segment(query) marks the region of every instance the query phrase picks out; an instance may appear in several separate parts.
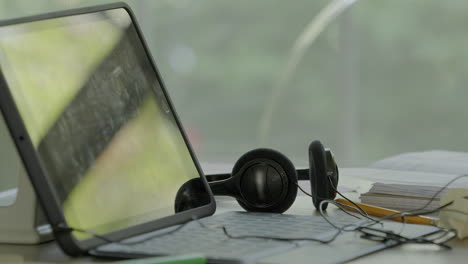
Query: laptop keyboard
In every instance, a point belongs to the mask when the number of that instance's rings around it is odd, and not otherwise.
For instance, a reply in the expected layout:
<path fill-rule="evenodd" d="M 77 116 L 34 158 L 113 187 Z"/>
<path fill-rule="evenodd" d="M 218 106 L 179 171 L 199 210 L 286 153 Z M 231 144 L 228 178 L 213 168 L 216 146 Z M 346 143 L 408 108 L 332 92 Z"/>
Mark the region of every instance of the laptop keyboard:
<path fill-rule="evenodd" d="M 252 238 L 252 236 L 269 237 L 288 239 L 312 238 L 320 240 L 325 240 L 333 235 L 337 231 L 320 216 L 303 216 L 279 214 L 230 212 L 205 218 L 187 223 L 177 230 L 166 235 L 159 235 L 178 228 L 172 227 L 126 240 L 121 243 L 109 244 L 99 247 L 97 251 L 110 252 L 118 252 L 149 255 L 157 255 L 199 253 L 203 254 L 210 259 L 238 260 L 234 262 L 250 261 L 262 257 L 280 253 L 299 246 L 307 242 L 298 240 L 290 241 L 281 241 L 276 239 Z M 350 224 L 357 220 L 331 219 L 336 225 Z M 134 241 L 143 241 L 138 243 Z"/>

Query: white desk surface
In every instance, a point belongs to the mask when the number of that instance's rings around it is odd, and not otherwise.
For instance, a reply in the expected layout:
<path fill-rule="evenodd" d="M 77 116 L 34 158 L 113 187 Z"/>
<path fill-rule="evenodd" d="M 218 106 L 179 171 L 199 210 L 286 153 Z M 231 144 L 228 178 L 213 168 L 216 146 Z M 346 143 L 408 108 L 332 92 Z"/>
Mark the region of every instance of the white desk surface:
<path fill-rule="evenodd" d="M 449 243 L 453 246 L 453 250 L 442 250 L 434 246 L 426 245 L 406 245 L 386 250 L 367 256 L 355 260 L 349 263 L 358 264 L 377 263 L 381 264 L 410 263 L 438 264 L 447 263 L 468 263 L 468 239 L 463 240 L 455 240 Z M 17 264 L 30 263 L 28 264 L 57 263 L 69 263 L 82 264 L 109 263 L 110 261 L 88 257 L 72 258 L 66 256 L 54 242 L 51 242 L 39 245 L 12 245 L 0 244 L 0 263 Z M 299 195 L 293 207 L 286 213 L 306 215 L 316 214 L 310 198 L 303 195 Z M 340 176 L 340 185 L 348 187 L 357 191 L 346 194 L 357 201 L 357 193 L 365 191 L 369 188 L 370 183 L 365 181 Z M 241 210 L 236 201 L 229 198 L 223 198 L 218 200 L 218 208 L 217 212 L 222 212 L 232 210 Z M 292 259 L 290 263 L 295 263 Z M 313 260 L 313 255 L 310 259 Z"/>

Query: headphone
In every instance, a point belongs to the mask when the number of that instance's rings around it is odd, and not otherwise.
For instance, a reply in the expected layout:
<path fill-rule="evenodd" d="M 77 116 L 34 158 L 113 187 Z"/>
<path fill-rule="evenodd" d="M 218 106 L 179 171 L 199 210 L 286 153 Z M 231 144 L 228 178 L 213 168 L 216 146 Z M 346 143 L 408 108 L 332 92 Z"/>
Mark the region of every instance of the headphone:
<path fill-rule="evenodd" d="M 284 213 L 294 203 L 299 186 L 297 180 L 310 180 L 312 201 L 317 210 L 322 201 L 336 198 L 339 175 L 338 167 L 331 151 L 323 146 L 321 142 L 317 140 L 311 143 L 308 150 L 309 160 L 309 169 L 296 170 L 292 162 L 284 155 L 277 151 L 265 148 L 261 148 L 249 151 L 240 157 L 233 167 L 231 174 L 222 174 L 206 175 L 210 188 L 215 196 L 227 196 L 234 197 L 243 208 L 248 211 L 259 212 Z M 200 178 L 196 178 L 188 181 L 182 185 L 176 195 L 175 206 L 175 213 L 180 212 L 206 204 L 211 200 Z M 327 207 L 327 202 L 321 205 L 324 211 Z"/>

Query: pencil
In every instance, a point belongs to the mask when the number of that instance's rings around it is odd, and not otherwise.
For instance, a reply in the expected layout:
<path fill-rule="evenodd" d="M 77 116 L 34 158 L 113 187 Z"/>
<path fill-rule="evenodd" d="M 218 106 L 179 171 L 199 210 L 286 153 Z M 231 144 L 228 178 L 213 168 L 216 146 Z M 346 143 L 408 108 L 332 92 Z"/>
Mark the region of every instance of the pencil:
<path fill-rule="evenodd" d="M 356 203 L 358 205 L 371 216 L 379 217 L 383 217 L 395 214 L 396 216 L 388 219 L 394 221 L 403 222 L 401 215 L 400 217 L 401 212 L 381 207 L 369 205 L 368 204 Z M 418 216 L 405 216 L 405 222 L 411 224 L 432 225 L 436 225 L 436 220 L 428 217 Z M 355 207 L 354 205 L 346 200 L 342 199 L 336 199 L 336 202 L 347 205 L 353 207 L 351 208 L 346 206 L 342 206 L 342 209 L 355 212 L 359 209 L 354 209 Z"/>

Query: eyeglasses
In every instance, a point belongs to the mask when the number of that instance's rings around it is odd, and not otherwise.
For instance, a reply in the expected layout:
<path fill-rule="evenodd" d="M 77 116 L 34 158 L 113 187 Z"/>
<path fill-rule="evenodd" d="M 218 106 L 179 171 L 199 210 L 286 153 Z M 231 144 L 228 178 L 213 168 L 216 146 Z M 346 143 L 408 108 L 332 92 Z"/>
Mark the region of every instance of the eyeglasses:
<path fill-rule="evenodd" d="M 356 230 L 361 233 L 361 238 L 377 242 L 388 243 L 394 242 L 396 245 L 408 243 L 425 244 L 433 244 L 441 247 L 447 249 L 451 249 L 451 247 L 445 243 L 457 236 L 455 230 L 440 229 L 428 235 L 412 238 L 401 235 L 388 230 L 384 230 L 368 227 L 358 227 Z"/>

